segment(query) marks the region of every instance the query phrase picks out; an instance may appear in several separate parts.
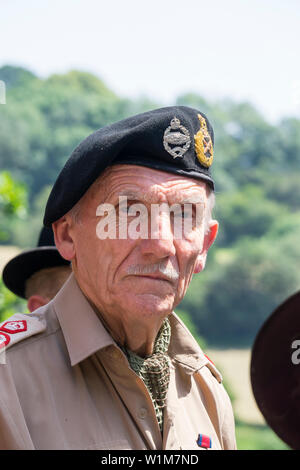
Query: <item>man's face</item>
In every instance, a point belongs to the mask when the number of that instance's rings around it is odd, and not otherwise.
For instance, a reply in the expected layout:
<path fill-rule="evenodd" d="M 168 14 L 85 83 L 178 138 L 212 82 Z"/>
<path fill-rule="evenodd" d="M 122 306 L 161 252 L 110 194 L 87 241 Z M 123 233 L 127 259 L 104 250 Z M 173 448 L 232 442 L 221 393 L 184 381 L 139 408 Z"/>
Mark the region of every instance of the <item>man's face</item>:
<path fill-rule="evenodd" d="M 206 252 L 217 233 L 205 235 L 205 225 L 203 219 L 197 226 L 194 219 L 192 228 L 178 240 L 174 235 L 174 220 L 161 211 L 153 215 L 153 204 L 179 205 L 190 204 L 195 218 L 196 210 L 204 211 L 207 204 L 207 196 L 205 183 L 192 179 L 140 166 L 126 165 L 117 165 L 110 168 L 100 179 L 101 183 L 88 192 L 81 202 L 79 219 L 77 223 L 68 213 L 67 218 L 74 249 L 73 262 L 73 269 L 79 284 L 83 291 L 96 307 L 112 321 L 126 322 L 127 320 L 150 321 L 154 317 L 165 318 L 181 300 L 185 294 L 194 272 L 198 272 L 204 267 Z M 127 236 L 124 240 L 117 237 L 120 230 L 120 195 L 127 197 L 129 207 L 133 204 L 141 204 L 147 209 L 149 226 L 149 237 L 134 239 Z M 96 230 L 101 218 L 97 209 L 102 203 L 114 205 L 116 217 L 116 238 L 99 239 Z M 151 237 L 150 231 L 151 217 L 155 219 L 156 237 Z M 135 217 L 129 215 L 127 219 L 128 227 Z M 157 229 L 163 237 L 157 236 Z"/>

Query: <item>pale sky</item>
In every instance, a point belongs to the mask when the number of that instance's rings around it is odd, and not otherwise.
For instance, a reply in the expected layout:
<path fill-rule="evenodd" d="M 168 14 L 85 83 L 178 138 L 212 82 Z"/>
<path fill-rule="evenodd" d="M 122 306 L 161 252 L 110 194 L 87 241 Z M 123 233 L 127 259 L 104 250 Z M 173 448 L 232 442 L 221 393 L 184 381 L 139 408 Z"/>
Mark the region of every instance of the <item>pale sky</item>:
<path fill-rule="evenodd" d="M 28 68 L 42 77 L 75 69 L 89 71 L 102 78 L 112 90 L 124 97 L 148 96 L 163 105 L 171 105 L 180 93 L 194 92 L 213 100 L 224 97 L 251 101 L 269 120 L 274 121 L 286 115 L 300 116 L 300 0 L 290 0 L 131 0 L 0 0 L 0 66 L 5 64 L 20 65 Z"/>

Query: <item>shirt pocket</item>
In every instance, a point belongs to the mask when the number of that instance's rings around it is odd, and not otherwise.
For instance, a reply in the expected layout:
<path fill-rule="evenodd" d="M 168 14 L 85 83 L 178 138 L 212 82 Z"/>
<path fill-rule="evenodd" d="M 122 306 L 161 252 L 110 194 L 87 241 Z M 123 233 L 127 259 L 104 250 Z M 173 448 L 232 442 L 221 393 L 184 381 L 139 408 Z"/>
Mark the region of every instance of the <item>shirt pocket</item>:
<path fill-rule="evenodd" d="M 110 440 L 112 441 L 108 441 L 99 443 L 93 443 L 87 446 L 84 450 L 132 450 L 132 446 L 128 441 L 124 440 Z"/>

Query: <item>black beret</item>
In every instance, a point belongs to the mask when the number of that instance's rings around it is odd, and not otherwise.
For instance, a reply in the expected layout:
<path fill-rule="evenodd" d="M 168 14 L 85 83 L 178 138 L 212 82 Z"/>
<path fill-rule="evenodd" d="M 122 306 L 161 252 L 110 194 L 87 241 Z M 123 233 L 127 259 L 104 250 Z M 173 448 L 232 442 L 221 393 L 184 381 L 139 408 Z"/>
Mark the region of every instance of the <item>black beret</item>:
<path fill-rule="evenodd" d="M 183 106 L 176 106 L 157 109 L 131 117 L 101 128 L 90 135 L 75 148 L 58 177 L 50 194 L 45 211 L 44 224 L 49 226 L 64 215 L 77 203 L 100 174 L 108 167 L 115 164 L 133 164 L 203 180 L 214 190 L 214 184 L 209 169 L 212 162 L 214 137 L 212 127 L 205 115 L 197 110 Z"/>
<path fill-rule="evenodd" d="M 250 374 L 253 393 L 258 406 L 268 424 L 279 437 L 293 449 L 300 449 L 300 329 L 300 292 L 297 292 L 279 305 L 263 324 L 257 334 L 252 348 Z"/>
<path fill-rule="evenodd" d="M 8 289 L 18 296 L 25 298 L 25 289 L 26 281 L 36 272 L 42 269 L 66 265 L 70 265 L 70 262 L 62 258 L 55 245 L 52 228 L 43 227 L 40 233 L 38 243 L 35 249 L 24 251 L 9 261 L 4 268 L 2 276 L 4 283 Z"/>

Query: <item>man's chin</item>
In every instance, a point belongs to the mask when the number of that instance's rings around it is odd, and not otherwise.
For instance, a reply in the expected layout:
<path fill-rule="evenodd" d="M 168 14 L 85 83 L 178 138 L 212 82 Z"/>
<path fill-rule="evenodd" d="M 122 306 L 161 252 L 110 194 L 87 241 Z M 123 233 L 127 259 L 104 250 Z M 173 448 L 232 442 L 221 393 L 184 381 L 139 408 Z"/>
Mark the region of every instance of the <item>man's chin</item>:
<path fill-rule="evenodd" d="M 126 307 L 130 313 L 130 315 L 134 315 L 146 317 L 149 316 L 159 316 L 164 317 L 168 315 L 172 312 L 174 304 L 174 296 L 163 296 L 152 293 L 144 293 L 135 296 L 134 300 L 131 298 Z"/>

